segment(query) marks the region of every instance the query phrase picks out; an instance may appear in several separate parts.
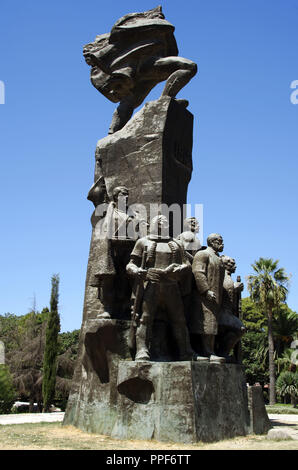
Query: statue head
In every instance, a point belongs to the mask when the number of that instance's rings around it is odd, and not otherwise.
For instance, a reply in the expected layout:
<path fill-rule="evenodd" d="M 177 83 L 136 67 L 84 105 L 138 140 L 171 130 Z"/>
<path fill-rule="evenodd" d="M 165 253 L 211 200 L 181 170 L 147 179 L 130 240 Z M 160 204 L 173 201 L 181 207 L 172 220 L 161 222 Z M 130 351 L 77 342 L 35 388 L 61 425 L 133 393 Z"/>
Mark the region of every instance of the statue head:
<path fill-rule="evenodd" d="M 195 233 L 199 233 L 199 227 L 200 229 L 198 221 L 195 217 L 189 217 L 184 220 L 183 228 L 184 226 L 184 231 L 190 231 Z"/>
<path fill-rule="evenodd" d="M 226 271 L 230 274 L 234 273 L 236 270 L 236 264 L 235 259 L 232 258 L 228 256 L 224 255 L 220 257 L 221 258 L 224 264 Z"/>
<path fill-rule="evenodd" d="M 221 235 L 217 233 L 213 233 L 209 235 L 207 239 L 207 243 L 208 247 L 211 247 L 216 253 L 224 251 L 223 250 L 224 246 L 223 239 Z"/>
<path fill-rule="evenodd" d="M 93 202 L 94 206 L 96 207 L 100 204 L 106 202 L 107 197 L 107 193 L 104 179 L 101 175 L 95 182 L 90 189 L 88 194 L 87 199 Z"/>
<path fill-rule="evenodd" d="M 169 224 L 167 217 L 163 215 L 160 214 L 152 218 L 150 225 L 150 234 L 158 236 L 168 236 Z"/>
<path fill-rule="evenodd" d="M 127 205 L 127 202 L 129 193 L 128 189 L 124 186 L 118 186 L 114 188 L 112 194 L 113 201 L 117 204 L 121 201 L 121 205 Z"/>

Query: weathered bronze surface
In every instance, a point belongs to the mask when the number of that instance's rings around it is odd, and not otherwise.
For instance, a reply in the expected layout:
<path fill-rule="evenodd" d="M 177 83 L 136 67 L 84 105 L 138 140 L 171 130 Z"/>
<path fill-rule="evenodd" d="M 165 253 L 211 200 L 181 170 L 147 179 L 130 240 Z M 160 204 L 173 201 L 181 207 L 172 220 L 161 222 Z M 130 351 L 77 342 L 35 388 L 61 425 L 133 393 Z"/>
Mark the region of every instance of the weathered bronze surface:
<path fill-rule="evenodd" d="M 193 218 L 186 218 L 185 207 L 192 170 L 193 116 L 187 109 L 188 101 L 175 99 L 176 95 L 196 73 L 196 63 L 179 57 L 172 24 L 165 20 L 160 6 L 146 12 L 129 14 L 116 22 L 110 33 L 99 36 L 84 48 L 84 56 L 91 69 L 91 82 L 109 100 L 120 103 L 114 114 L 109 134 L 96 145 L 94 180 L 87 197 L 95 205 L 91 219 L 92 231 L 86 279 L 83 315 L 77 363 L 64 421 L 85 430 L 128 439 L 155 439 L 181 442 L 212 441 L 249 433 L 250 429 L 247 393 L 239 346 L 244 329 L 239 317 L 242 283 L 233 281 L 231 276 L 236 268 L 234 260 L 226 256 L 222 257 L 223 241 L 219 234 L 208 235 L 207 246 L 201 246 L 197 236 L 200 222 Z M 133 110 L 141 104 L 151 89 L 162 80 L 166 80 L 162 95 L 158 100 L 147 103 L 132 117 Z M 176 224 L 163 209 L 172 205 L 178 207 L 181 218 Z M 157 207 L 157 215 L 150 212 L 153 204 Z"/>
<path fill-rule="evenodd" d="M 136 107 L 140 106 L 152 88 L 162 81 L 167 80 L 162 95 L 174 98 L 177 94 L 190 80 L 196 74 L 197 68 L 196 64 L 190 60 L 178 56 L 178 48 L 173 34 L 175 27 L 166 20 L 160 6 L 151 10 L 141 13 L 134 13 L 126 15 L 117 21 L 109 33 L 97 36 L 94 42 L 87 44 L 84 48 L 84 56 L 87 64 L 91 66 L 91 81 L 95 88 L 111 101 L 120 103 L 114 114 L 110 128 L 109 133 L 113 133 L 119 130 L 127 123 Z"/>

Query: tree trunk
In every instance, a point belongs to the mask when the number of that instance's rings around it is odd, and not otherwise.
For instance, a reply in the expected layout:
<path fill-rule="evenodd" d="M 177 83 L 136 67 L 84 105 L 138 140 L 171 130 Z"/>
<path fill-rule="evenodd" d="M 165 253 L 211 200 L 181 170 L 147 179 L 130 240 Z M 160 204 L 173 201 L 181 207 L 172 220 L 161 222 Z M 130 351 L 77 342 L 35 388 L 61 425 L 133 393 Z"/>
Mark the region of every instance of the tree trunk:
<path fill-rule="evenodd" d="M 269 357 L 269 382 L 270 386 L 269 391 L 269 404 L 273 406 L 276 402 L 275 378 L 275 373 L 274 352 L 274 345 L 272 327 L 272 312 L 271 309 L 268 313 L 268 335 Z"/>
<path fill-rule="evenodd" d="M 33 413 L 34 411 L 34 398 L 30 397 L 29 402 L 29 413 Z"/>
<path fill-rule="evenodd" d="M 50 404 L 44 404 L 43 408 L 42 409 L 42 413 L 49 413 L 50 411 Z"/>

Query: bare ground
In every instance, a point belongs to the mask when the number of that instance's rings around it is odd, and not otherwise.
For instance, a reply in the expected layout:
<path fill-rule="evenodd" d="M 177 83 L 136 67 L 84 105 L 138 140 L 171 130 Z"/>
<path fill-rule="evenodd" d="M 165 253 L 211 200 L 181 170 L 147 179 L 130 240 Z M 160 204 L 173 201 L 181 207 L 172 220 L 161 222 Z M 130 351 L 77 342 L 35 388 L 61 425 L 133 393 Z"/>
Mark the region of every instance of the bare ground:
<path fill-rule="evenodd" d="M 128 440 L 123 440 L 113 439 L 107 436 L 96 434 L 90 434 L 82 431 L 72 426 L 62 426 L 61 423 L 38 423 L 36 424 L 20 424 L 0 426 L 0 450 L 193 450 L 298 450 L 298 441 L 290 440 L 286 440 L 274 441 L 266 439 L 266 436 L 258 436 L 254 435 L 226 440 L 215 443 L 200 443 L 191 445 L 172 443 L 162 443 L 154 441 Z"/>

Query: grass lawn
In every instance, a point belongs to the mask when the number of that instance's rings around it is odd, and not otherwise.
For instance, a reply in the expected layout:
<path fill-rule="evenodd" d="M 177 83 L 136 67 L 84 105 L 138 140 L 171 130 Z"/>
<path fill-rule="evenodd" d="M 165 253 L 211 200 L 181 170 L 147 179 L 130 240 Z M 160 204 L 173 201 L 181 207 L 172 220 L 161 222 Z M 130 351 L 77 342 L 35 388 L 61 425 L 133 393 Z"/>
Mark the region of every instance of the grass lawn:
<path fill-rule="evenodd" d="M 291 404 L 286 404 L 278 403 L 274 405 L 266 405 L 266 407 L 267 413 L 278 414 L 298 414 L 298 408 L 294 408 Z"/>
<path fill-rule="evenodd" d="M 245 437 L 240 437 L 210 444 L 204 443 L 200 443 L 192 445 L 172 443 L 162 443 L 154 441 L 118 440 L 102 435 L 86 433 L 72 426 L 64 426 L 60 423 L 38 423 L 36 424 L 28 424 L 0 425 L 0 450 L 220 450 L 298 450 L 298 441 L 290 440 L 285 440 L 277 441 L 267 440 L 265 436 L 259 436 L 253 435 Z"/>

